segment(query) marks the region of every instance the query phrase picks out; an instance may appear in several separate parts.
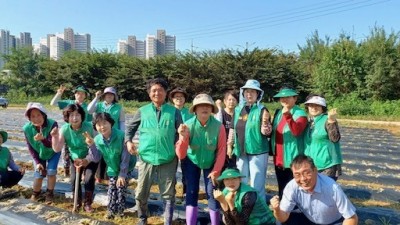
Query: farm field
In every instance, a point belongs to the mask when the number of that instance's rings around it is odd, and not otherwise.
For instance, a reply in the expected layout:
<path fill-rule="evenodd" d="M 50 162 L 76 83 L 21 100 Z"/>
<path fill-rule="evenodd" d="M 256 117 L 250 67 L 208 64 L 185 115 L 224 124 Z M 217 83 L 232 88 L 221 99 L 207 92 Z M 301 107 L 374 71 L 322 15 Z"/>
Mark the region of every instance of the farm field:
<path fill-rule="evenodd" d="M 341 141 L 344 161 L 343 166 L 343 174 L 338 181 L 342 186 L 345 192 L 357 206 L 361 224 L 396 224 L 400 224 L 400 137 L 394 135 L 385 129 L 378 129 L 346 127 L 341 127 L 342 137 Z M 5 130 L 9 133 L 9 139 L 4 145 L 12 150 L 15 160 L 29 164 L 32 160 L 25 145 L 22 127 L 27 121 L 23 109 L 8 108 L 0 110 L 0 129 Z M 0 200 L 1 208 L 8 209 L 25 218 L 30 218 L 29 212 L 33 212 L 39 207 L 37 212 L 54 211 L 52 215 L 45 216 L 40 220 L 34 222 L 40 224 L 41 220 L 45 225 L 55 214 L 60 215 L 65 214 L 71 222 L 72 217 L 88 221 L 81 224 L 113 224 L 112 222 L 96 222 L 88 217 L 72 215 L 66 210 L 48 206 L 38 206 L 26 199 L 17 200 Z M 161 204 L 158 200 L 158 195 L 154 188 L 150 205 L 150 209 L 155 218 L 152 224 L 163 224 L 156 217 L 161 215 Z M 271 159 L 270 160 L 267 181 L 268 198 L 276 193 L 276 182 Z M 56 187 L 61 195 L 69 195 L 69 185 L 66 179 L 61 175 Z M 133 205 L 133 189 L 128 196 L 129 209 L 127 215 L 133 215 L 127 220 L 120 221 L 115 224 L 135 221 L 135 217 Z M 96 189 L 98 193 L 94 201 L 100 205 L 106 203 L 105 186 L 101 186 Z M 174 215 L 177 224 L 185 218 L 184 206 L 177 204 L 177 209 Z M 28 171 L 21 183 L 25 187 L 30 187 L 32 183 L 32 172 Z M 61 124 L 63 123 L 60 111 L 50 111 L 47 116 L 56 120 Z M 5 210 L 0 210 L 0 225 L 4 219 Z M 67 224 L 60 219 L 49 224 Z M 105 207 L 98 206 L 98 211 L 105 213 Z M 202 211 L 200 218 L 206 218 L 206 212 Z M 127 121 L 133 116 L 128 114 Z M 29 205 L 25 207 L 18 207 L 22 205 Z M 19 210 L 13 211 L 13 207 Z M 61 168 L 62 159 L 59 164 Z"/>

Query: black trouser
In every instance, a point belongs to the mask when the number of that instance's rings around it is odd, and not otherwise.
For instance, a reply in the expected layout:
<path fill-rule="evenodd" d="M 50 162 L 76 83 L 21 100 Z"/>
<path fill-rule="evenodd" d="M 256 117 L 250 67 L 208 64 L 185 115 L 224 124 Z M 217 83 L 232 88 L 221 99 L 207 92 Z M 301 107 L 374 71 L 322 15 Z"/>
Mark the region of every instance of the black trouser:
<path fill-rule="evenodd" d="M 13 186 L 17 184 L 22 179 L 23 175 L 18 171 L 1 171 L 0 174 L 1 178 L 0 179 L 0 186 L 5 187 L 3 188 L 8 188 Z"/>
<path fill-rule="evenodd" d="M 315 223 L 314 223 L 307 218 L 303 213 L 299 212 L 291 212 L 289 217 L 287 221 L 284 223 L 281 224 L 286 225 L 319 225 Z M 344 218 L 343 217 L 334 222 L 329 224 L 329 225 L 333 225 L 338 223 L 343 222 Z"/>
<path fill-rule="evenodd" d="M 283 191 L 287 183 L 293 179 L 293 174 L 290 168 L 284 168 L 275 166 L 275 171 L 278 184 L 279 194 L 279 198 L 282 199 Z"/>
<path fill-rule="evenodd" d="M 106 162 L 105 163 L 104 158 L 102 158 L 98 164 L 98 167 L 96 173 L 96 177 L 103 180 L 107 180 L 108 178 L 107 174 L 106 173 L 106 167 L 107 169 Z"/>
<path fill-rule="evenodd" d="M 79 173 L 80 173 L 78 182 L 80 183 L 81 181 L 83 171 L 84 173 L 84 180 L 85 192 L 93 192 L 95 188 L 95 174 L 98 164 L 99 163 L 90 162 L 87 167 L 83 168 L 80 169 Z M 71 183 L 72 191 L 74 194 L 75 190 L 75 185 L 76 169 L 72 162 L 71 171 Z M 81 185 L 79 185 L 78 197 L 81 199 L 82 193 Z"/>

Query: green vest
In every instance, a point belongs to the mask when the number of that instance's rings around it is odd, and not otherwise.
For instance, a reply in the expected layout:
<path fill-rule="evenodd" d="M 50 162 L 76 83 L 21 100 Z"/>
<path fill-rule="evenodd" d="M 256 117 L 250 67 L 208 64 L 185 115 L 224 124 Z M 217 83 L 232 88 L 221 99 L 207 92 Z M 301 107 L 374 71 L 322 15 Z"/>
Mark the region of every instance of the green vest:
<path fill-rule="evenodd" d="M 176 108 L 168 104 L 163 104 L 161 107 L 161 113 L 159 121 L 157 117 L 156 107 L 151 103 L 140 108 L 141 121 L 139 128 L 140 135 L 139 136 L 139 149 L 138 151 L 139 155 L 144 162 L 154 165 L 159 165 L 171 162 L 175 156 L 175 137 L 176 133 L 175 122 L 175 116 Z"/>
<path fill-rule="evenodd" d="M 116 128 L 113 128 L 111 132 L 111 138 L 109 143 L 105 142 L 103 136 L 99 133 L 94 139 L 94 141 L 98 150 L 102 153 L 103 158 L 106 163 L 107 167 L 107 175 L 111 177 L 118 176 L 120 171 L 120 168 L 121 158 L 124 146 L 124 132 Z"/>
<path fill-rule="evenodd" d="M 83 122 L 80 129 L 78 130 L 73 130 L 70 124 L 69 123 L 65 123 L 61 128 L 60 132 L 64 136 L 65 142 L 67 145 L 69 149 L 72 160 L 74 160 L 78 158 L 81 159 L 85 158 L 87 156 L 89 147 L 87 145 L 85 141 L 85 138 L 83 134 L 83 133 L 87 131 L 93 138 L 93 127 L 91 123 L 87 122 Z"/>
<path fill-rule="evenodd" d="M 263 136 L 261 132 L 261 113 L 264 106 L 257 106 L 257 104 L 253 104 L 248 115 L 245 128 L 245 137 L 244 135 L 245 146 L 244 148 L 247 154 L 260 154 L 265 153 L 269 151 L 269 143 L 267 137 Z M 242 111 L 243 107 L 237 106 L 234 113 L 234 127 L 236 130 L 236 126 Z M 233 151 L 236 156 L 240 156 L 241 152 L 241 146 L 239 146 L 239 142 L 236 136 L 235 141 L 234 149 Z"/>
<path fill-rule="evenodd" d="M 72 104 L 76 104 L 76 101 L 74 100 L 70 100 L 66 99 L 68 100 L 62 100 L 58 101 L 58 105 L 59 109 L 63 109 L 69 105 Z M 87 109 L 88 105 L 86 102 L 83 102 L 81 105 L 85 113 L 85 121 L 90 122 L 92 122 L 93 117 L 92 116 L 92 115 L 88 113 Z"/>
<path fill-rule="evenodd" d="M 286 123 L 283 130 L 283 160 L 284 168 L 290 168 L 291 161 L 298 155 L 304 152 L 304 144 L 303 139 L 304 133 L 296 137 L 292 133 L 289 127 Z M 279 111 L 273 120 L 273 127 L 271 139 L 271 144 L 273 153 L 275 154 L 276 148 L 275 142 L 276 138 L 276 131 L 279 124 L 282 118 L 282 110 Z M 300 117 L 308 117 L 305 111 L 298 106 L 296 104 L 290 111 L 294 120 L 296 120 Z"/>
<path fill-rule="evenodd" d="M 267 205 L 264 199 L 257 194 L 257 199 L 249 218 L 248 225 L 272 224 L 275 224 L 275 219 L 271 211 Z M 249 192 L 253 192 L 257 193 L 257 191 L 253 188 L 246 184 L 242 183 L 241 183 L 239 188 L 237 191 L 234 204 L 236 209 L 240 214 L 242 211 L 242 200 L 245 195 Z M 229 192 L 227 188 L 225 188 L 222 193 L 226 196 Z"/>
<path fill-rule="evenodd" d="M 202 126 L 196 117 L 189 119 L 186 123 L 190 131 L 190 139 L 189 148 L 187 152 L 187 157 L 197 166 L 202 169 L 208 169 L 212 167 L 215 161 L 219 134 L 221 123 L 211 115 L 205 126 Z"/>
<path fill-rule="evenodd" d="M 119 125 L 120 117 L 120 113 L 122 109 L 122 107 L 121 105 L 117 103 L 113 103 L 111 106 L 107 107 L 106 108 L 106 104 L 104 101 L 97 104 L 96 109 L 96 113 L 98 113 L 105 112 L 110 114 L 112 118 L 115 122 L 113 126 L 113 128 L 115 128 L 120 129 Z"/>
<path fill-rule="evenodd" d="M 52 157 L 55 153 L 52 147 L 47 147 L 41 142 L 43 141 L 38 141 L 34 140 L 34 136 L 38 133 L 35 126 L 30 122 L 29 122 L 23 126 L 23 130 L 27 138 L 27 140 L 34 150 L 39 154 L 39 158 L 43 160 L 48 160 L 52 158 Z M 47 119 L 47 126 L 43 128 L 42 129 L 42 133 L 44 138 L 48 137 L 51 131 L 51 129 L 55 121 L 51 119 Z"/>
<path fill-rule="evenodd" d="M 328 119 L 328 117 L 326 114 L 322 114 L 314 118 L 314 125 L 312 130 L 309 125 L 305 136 L 305 142 L 306 146 L 305 151 L 305 155 L 309 156 L 313 159 L 316 166 L 318 170 L 322 170 L 342 163 L 342 159 L 341 150 L 339 142 L 335 143 L 330 140 L 325 126 Z"/>
<path fill-rule="evenodd" d="M 0 146 L 1 150 L 0 151 L 0 171 L 2 172 L 7 171 L 9 163 L 10 157 L 10 152 L 8 148 L 6 147 L 4 147 Z"/>
<path fill-rule="evenodd" d="M 180 111 L 181 113 L 183 123 L 184 122 L 188 121 L 190 119 L 195 115 L 191 113 L 190 113 L 188 109 L 185 107 L 183 107 Z"/>

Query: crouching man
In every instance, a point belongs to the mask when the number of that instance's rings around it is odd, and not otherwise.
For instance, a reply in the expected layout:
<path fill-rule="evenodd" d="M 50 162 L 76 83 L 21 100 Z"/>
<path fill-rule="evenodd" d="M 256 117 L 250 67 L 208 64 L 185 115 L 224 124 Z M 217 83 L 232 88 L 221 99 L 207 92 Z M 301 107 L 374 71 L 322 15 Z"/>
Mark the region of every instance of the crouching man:
<path fill-rule="evenodd" d="M 281 201 L 278 196 L 274 196 L 270 201 L 276 219 L 286 225 L 303 224 L 301 225 L 332 224 L 354 225 L 358 224 L 358 219 L 355 208 L 345 194 L 339 185 L 332 179 L 322 174 L 319 174 L 312 159 L 304 155 L 299 155 L 291 162 L 291 168 L 294 178 L 286 185 Z M 299 210 L 292 210 L 297 206 Z"/>

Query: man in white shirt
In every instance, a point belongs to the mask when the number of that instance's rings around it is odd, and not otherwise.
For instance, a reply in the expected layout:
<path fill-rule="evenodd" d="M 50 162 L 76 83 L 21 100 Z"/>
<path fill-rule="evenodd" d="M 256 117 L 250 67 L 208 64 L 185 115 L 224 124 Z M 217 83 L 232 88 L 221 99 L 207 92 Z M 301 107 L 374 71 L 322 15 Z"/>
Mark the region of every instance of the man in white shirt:
<path fill-rule="evenodd" d="M 286 185 L 281 201 L 278 196 L 274 196 L 270 201 L 273 209 L 275 218 L 284 224 L 290 225 L 295 224 L 310 225 L 321 224 L 334 224 L 353 225 L 358 224 L 358 219 L 355 208 L 345 194 L 339 185 L 332 179 L 322 174 L 318 174 L 317 168 L 315 166 L 312 158 L 304 155 L 298 155 L 291 164 L 291 168 L 294 178 Z M 300 212 L 291 212 L 297 206 Z"/>

